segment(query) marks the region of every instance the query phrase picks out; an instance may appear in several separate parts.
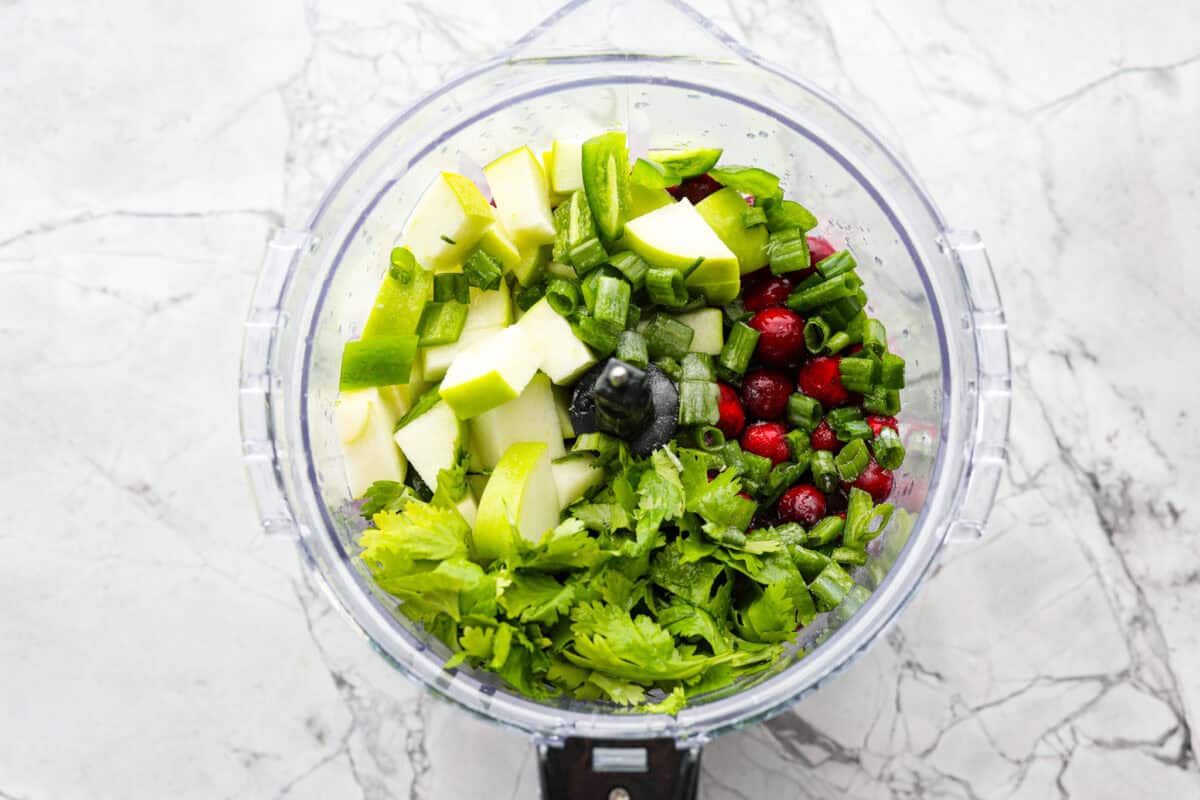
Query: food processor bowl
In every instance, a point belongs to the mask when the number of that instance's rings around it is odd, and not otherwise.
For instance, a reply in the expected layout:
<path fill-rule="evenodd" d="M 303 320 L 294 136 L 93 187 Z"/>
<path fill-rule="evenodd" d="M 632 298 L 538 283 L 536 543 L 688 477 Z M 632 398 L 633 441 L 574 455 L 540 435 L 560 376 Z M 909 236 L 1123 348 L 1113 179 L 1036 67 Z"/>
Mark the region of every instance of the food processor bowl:
<path fill-rule="evenodd" d="M 1003 466 L 1009 417 L 1010 369 L 1004 317 L 984 247 L 974 232 L 951 228 L 908 168 L 870 130 L 824 92 L 760 60 L 683 3 L 670 0 L 577 0 L 565 6 L 495 59 L 451 81 L 388 122 L 341 173 L 303 227 L 281 230 L 268 247 L 246 326 L 240 393 L 245 461 L 265 530 L 295 537 L 305 560 L 340 610 L 398 670 L 473 714 L 536 736 L 543 754 L 543 779 L 551 797 L 570 781 L 599 780 L 596 796 L 608 797 L 604 786 L 641 787 L 661 778 L 655 769 L 682 770 L 680 798 L 693 791 L 697 748 L 710 737 L 779 713 L 845 667 L 887 627 L 912 597 L 947 539 L 972 539 L 982 533 Z M 814 232 L 852 249 L 895 351 L 908 360 L 900 432 L 909 455 L 896 476 L 893 519 L 854 576 L 864 590 L 801 634 L 807 655 L 788 659 L 727 689 L 692 699 L 677 716 L 637 713 L 607 703 L 570 700 L 536 701 L 518 694 L 490 672 L 442 669 L 450 652 L 396 609 L 396 601 L 376 587 L 357 555 L 356 539 L 363 526 L 350 499 L 332 416 L 343 343 L 359 334 L 404 221 L 431 179 L 443 169 L 482 179 L 479 166 L 516 147 L 616 128 L 627 129 L 635 156 L 649 148 L 694 144 L 724 147 L 723 162 L 763 166 L 779 174 L 787 193 L 818 213 L 823 225 Z M 636 740 L 666 740 L 675 754 L 662 755 L 654 744 Z M 661 787 L 642 796 L 673 796 Z"/>

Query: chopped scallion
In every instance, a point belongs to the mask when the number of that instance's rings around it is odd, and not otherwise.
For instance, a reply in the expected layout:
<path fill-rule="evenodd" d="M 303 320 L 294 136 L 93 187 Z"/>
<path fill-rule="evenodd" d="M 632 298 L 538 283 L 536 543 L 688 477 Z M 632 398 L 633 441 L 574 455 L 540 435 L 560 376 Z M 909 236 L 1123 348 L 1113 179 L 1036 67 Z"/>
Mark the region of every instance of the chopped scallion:
<path fill-rule="evenodd" d="M 817 226 L 818 221 L 814 215 L 799 203 L 789 200 L 784 200 L 769 205 L 766 210 L 766 220 L 769 230 L 773 232 L 786 229 L 797 228 L 803 231 L 809 231 Z"/>
<path fill-rule="evenodd" d="M 631 286 L 622 278 L 604 275 L 600 277 L 597 283 L 597 291 L 593 311 L 594 319 L 620 331 L 625 328 L 631 293 Z"/>
<path fill-rule="evenodd" d="M 458 341 L 465 326 L 469 306 L 456 302 L 428 302 L 422 311 L 418 326 L 421 347 L 426 347 L 450 344 Z"/>
<path fill-rule="evenodd" d="M 646 341 L 643 335 L 633 330 L 626 330 L 620 334 L 615 352 L 616 358 L 643 369 L 648 365 L 649 360 Z"/>
<path fill-rule="evenodd" d="M 880 430 L 879 434 L 875 436 L 872 446 L 875 459 L 882 468 L 894 470 L 900 466 L 905 458 L 906 452 L 898 434 L 892 428 L 884 426 Z"/>
<path fill-rule="evenodd" d="M 434 276 L 433 285 L 433 302 L 455 302 L 466 304 L 470 303 L 469 284 L 466 274 L 458 273 L 442 273 Z"/>
<path fill-rule="evenodd" d="M 620 329 L 615 329 L 609 324 L 589 315 L 580 314 L 573 324 L 573 328 L 578 338 L 594 349 L 601 357 L 610 355 L 615 351 L 619 339 Z"/>
<path fill-rule="evenodd" d="M 879 383 L 886 389 L 898 390 L 905 387 L 905 362 L 903 358 L 891 353 L 887 353 L 882 358 Z"/>
<path fill-rule="evenodd" d="M 789 424 L 809 434 L 819 425 L 823 415 L 823 409 L 818 401 L 801 393 L 795 393 L 789 396 L 786 413 L 786 418 Z"/>
<path fill-rule="evenodd" d="M 562 278 L 551 279 L 546 285 L 545 292 L 546 300 L 553 310 L 563 317 L 570 317 L 577 309 L 581 301 L 581 297 L 578 282 Z"/>
<path fill-rule="evenodd" d="M 755 206 L 756 207 L 747 207 L 742 214 L 742 223 L 744 228 L 749 228 L 767 223 L 767 215 L 763 208 Z"/>
<path fill-rule="evenodd" d="M 846 297 L 852 296 L 857 288 L 854 284 L 854 277 L 850 274 L 844 274 L 822 282 L 811 288 L 796 292 L 789 296 L 787 303 L 790 308 L 796 311 L 804 312 Z"/>
<path fill-rule="evenodd" d="M 477 248 L 463 264 L 463 273 L 466 277 L 469 285 L 486 291 L 498 289 L 503 273 L 502 264 L 496 259 Z"/>
<path fill-rule="evenodd" d="M 679 385 L 679 424 L 685 427 L 703 425 L 714 425 L 719 419 L 719 387 L 714 381 L 704 381 L 683 379 Z"/>
<path fill-rule="evenodd" d="M 722 450 L 726 441 L 724 435 L 720 429 L 710 425 L 703 425 L 684 429 L 679 436 L 681 445 L 712 453 L 716 453 Z"/>
<path fill-rule="evenodd" d="M 741 376 L 747 368 L 753 356 L 760 334 L 744 322 L 739 321 L 734 323 L 731 327 L 718 359 L 719 364 L 735 376 Z"/>
<path fill-rule="evenodd" d="M 683 274 L 674 269 L 653 267 L 647 271 L 645 281 L 646 290 L 653 303 L 670 307 L 677 307 L 687 303 L 688 295 Z"/>
<path fill-rule="evenodd" d="M 805 545 L 811 547 L 821 547 L 835 541 L 842 533 L 844 525 L 843 519 L 837 516 L 827 516 L 818 521 L 808 532 L 805 538 Z"/>
<path fill-rule="evenodd" d="M 815 450 L 812 454 L 810 465 L 814 485 L 821 491 L 826 493 L 834 491 L 839 485 L 840 481 L 834 460 L 834 456 L 832 452 L 825 450 Z"/>
<path fill-rule="evenodd" d="M 622 274 L 635 290 L 641 290 L 644 286 L 647 273 L 649 269 L 648 263 L 638 255 L 630 251 L 623 251 L 609 257 L 609 264 L 615 269 Z"/>
<path fill-rule="evenodd" d="M 683 380 L 716 381 L 716 376 L 712 356 L 708 354 L 695 352 L 687 352 L 681 361 L 682 375 Z"/>
<path fill-rule="evenodd" d="M 807 240 L 799 228 L 794 228 L 771 233 L 767 245 L 767 251 L 771 272 L 778 275 L 807 269 L 810 265 L 810 256 Z"/>
<path fill-rule="evenodd" d="M 842 481 L 851 481 L 858 477 L 867 466 L 870 459 L 870 454 L 864 441 L 860 439 L 855 439 L 844 446 L 837 454 L 834 459 L 836 469 Z"/>
<path fill-rule="evenodd" d="M 806 348 L 809 352 L 815 354 L 820 352 L 825 346 L 832 332 L 829 324 L 819 316 L 814 316 L 805 321 L 803 332 Z"/>
<path fill-rule="evenodd" d="M 653 360 L 665 356 L 680 360 L 688 353 L 694 333 L 692 328 L 664 314 L 658 314 L 650 321 L 643 333 L 646 338 L 649 355 Z"/>
<path fill-rule="evenodd" d="M 863 327 L 862 340 L 863 349 L 877 359 L 882 359 L 887 352 L 887 345 L 886 330 L 882 323 L 875 319 L 868 319 Z"/>

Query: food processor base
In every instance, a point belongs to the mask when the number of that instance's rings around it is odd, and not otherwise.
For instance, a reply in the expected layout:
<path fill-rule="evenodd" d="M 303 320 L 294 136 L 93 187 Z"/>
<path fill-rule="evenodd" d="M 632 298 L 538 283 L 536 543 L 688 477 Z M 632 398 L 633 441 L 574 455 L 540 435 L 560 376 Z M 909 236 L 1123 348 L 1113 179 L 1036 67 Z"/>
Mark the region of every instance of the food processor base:
<path fill-rule="evenodd" d="M 665 738 L 642 740 L 608 740 L 570 737 L 557 744 L 540 744 L 538 749 L 541 796 L 544 800 L 695 800 L 698 795 L 701 748 L 680 746 L 675 739 Z"/>

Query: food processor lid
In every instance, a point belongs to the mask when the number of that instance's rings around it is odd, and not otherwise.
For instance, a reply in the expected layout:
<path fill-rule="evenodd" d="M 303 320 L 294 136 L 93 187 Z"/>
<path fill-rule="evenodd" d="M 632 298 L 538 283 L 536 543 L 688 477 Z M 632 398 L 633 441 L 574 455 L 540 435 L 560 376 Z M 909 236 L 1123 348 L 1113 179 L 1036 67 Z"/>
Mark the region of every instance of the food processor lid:
<path fill-rule="evenodd" d="M 776 714 L 838 672 L 881 633 L 911 597 L 946 536 L 971 539 L 982 531 L 1003 466 L 1009 414 L 1009 355 L 1003 314 L 986 253 L 976 235 L 951 231 L 917 180 L 890 149 L 829 96 L 759 59 L 686 4 L 673 0 L 572 0 L 497 58 L 445 85 L 400 115 L 366 146 L 329 190 L 304 229 L 283 231 L 270 243 L 247 322 L 241 377 L 241 409 L 245 461 L 265 530 L 295 535 L 316 575 L 340 608 L 398 668 L 477 715 L 551 739 L 577 735 L 620 740 L 670 736 L 693 741 Z M 459 113 L 481 97 L 531 81 L 525 73 L 506 86 L 508 70 L 559 63 L 590 69 L 599 83 L 612 74 L 679 73 L 698 86 L 725 69 L 736 70 L 745 95 L 767 93 L 776 106 L 787 106 L 789 91 L 819 100 L 827 111 L 841 116 L 894 171 L 901 188 L 940 233 L 940 256 L 957 277 L 961 320 L 940 309 L 931 281 L 924 279 L 941 330 L 945 401 L 942 436 L 928 499 L 902 555 L 852 620 L 788 669 L 734 695 L 683 709 L 677 716 L 619 713 L 585 713 L 536 702 L 478 681 L 465 672 L 446 672 L 418 638 L 397 627 L 389 610 L 364 588 L 363 578 L 331 539 L 329 512 L 317 496 L 313 466 L 279 444 L 284 435 L 307 441 L 303 405 L 306 382 L 284 386 L 281 375 L 307 372 L 313 330 L 297 331 L 298 326 L 317 323 L 322 296 L 293 298 L 293 282 L 299 263 L 318 246 L 318 229 L 346 231 L 339 217 L 370 213 L 338 196 L 351 174 L 369 167 L 379 144 L 437 104 Z M 950 417 L 951 400 L 969 394 L 956 418 Z M 927 270 L 917 246 L 911 247 L 918 270 Z M 750 68 L 758 83 L 745 85 Z M 539 86 L 554 83 L 542 72 Z M 956 460 L 948 472 L 948 453 Z"/>

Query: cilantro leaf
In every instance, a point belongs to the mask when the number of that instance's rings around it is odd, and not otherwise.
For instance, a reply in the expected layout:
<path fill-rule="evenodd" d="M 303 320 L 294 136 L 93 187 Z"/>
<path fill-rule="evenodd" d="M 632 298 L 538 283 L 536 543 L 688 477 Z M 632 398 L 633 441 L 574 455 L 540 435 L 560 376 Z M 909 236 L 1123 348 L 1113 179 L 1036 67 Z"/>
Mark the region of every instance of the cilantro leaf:
<path fill-rule="evenodd" d="M 393 481 L 381 480 L 373 483 L 364 493 L 364 497 L 360 512 L 363 517 L 369 519 L 381 511 L 399 512 L 411 501 L 417 498 L 408 487 L 401 483 Z"/>
<path fill-rule="evenodd" d="M 547 571 L 558 571 L 574 569 L 587 569 L 597 565 L 611 555 L 601 550 L 598 541 L 587 533 L 583 520 L 572 517 L 565 520 L 555 528 L 545 534 L 537 547 L 523 555 L 520 563 L 523 568 Z"/>
<path fill-rule="evenodd" d="M 750 641 L 759 642 L 780 642 L 792 637 L 797 627 L 797 612 L 788 587 L 781 583 L 768 585 L 762 593 L 735 616 L 739 634 Z"/>
<path fill-rule="evenodd" d="M 681 685 L 676 685 L 672 691 L 663 700 L 653 703 L 644 704 L 639 710 L 645 713 L 675 715 L 679 713 L 686 704 L 686 695 L 684 689 Z"/>
<path fill-rule="evenodd" d="M 676 648 L 672 635 L 646 615 L 631 616 L 627 611 L 600 603 L 578 604 L 572 611 L 573 650 L 564 650 L 564 655 L 575 665 L 588 667 L 618 678 L 653 681 L 689 678 L 702 672 L 710 657 L 697 656 L 687 648 Z"/>
<path fill-rule="evenodd" d="M 524 623 L 535 622 L 549 624 L 554 624 L 560 615 L 568 612 L 574 599 L 574 587 L 569 585 L 565 586 L 551 576 L 538 573 L 513 575 L 511 583 L 504 589 L 498 601 L 510 618 L 518 619 Z"/>
<path fill-rule="evenodd" d="M 684 545 L 678 539 L 656 553 L 651 564 L 649 576 L 652 582 L 694 605 L 702 605 L 710 599 L 714 582 L 724 571 L 723 565 L 716 561 L 707 559 L 700 561 L 684 562 L 683 557 Z"/>
<path fill-rule="evenodd" d="M 380 586 L 390 593 L 403 600 L 405 613 L 422 621 L 430 621 L 441 612 L 457 622 L 460 618 L 459 596 L 463 589 L 484 579 L 483 571 L 479 566 L 463 558 L 456 558 L 440 562 L 433 570 L 402 575 L 377 577 Z"/>
<path fill-rule="evenodd" d="M 365 530 L 359 538 L 363 559 L 381 586 L 390 578 L 405 574 L 419 568 L 414 562 L 426 560 L 443 560 L 465 557 L 467 553 L 466 537 L 469 529 L 456 510 L 439 508 L 412 500 L 400 512 L 380 511 L 372 518 L 376 527 Z"/>
<path fill-rule="evenodd" d="M 645 695 L 645 689 L 640 685 L 610 677 L 600 672 L 593 671 L 588 678 L 588 682 L 600 688 L 611 701 L 623 705 L 636 705 L 643 702 Z"/>
<path fill-rule="evenodd" d="M 657 621 L 673 635 L 685 638 L 698 638 L 707 642 L 715 655 L 724 654 L 731 649 L 727 634 L 705 609 L 683 602 L 675 602 L 660 610 Z"/>

